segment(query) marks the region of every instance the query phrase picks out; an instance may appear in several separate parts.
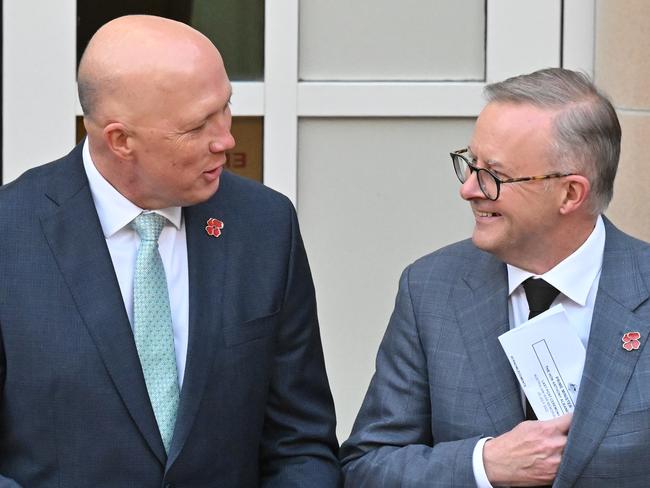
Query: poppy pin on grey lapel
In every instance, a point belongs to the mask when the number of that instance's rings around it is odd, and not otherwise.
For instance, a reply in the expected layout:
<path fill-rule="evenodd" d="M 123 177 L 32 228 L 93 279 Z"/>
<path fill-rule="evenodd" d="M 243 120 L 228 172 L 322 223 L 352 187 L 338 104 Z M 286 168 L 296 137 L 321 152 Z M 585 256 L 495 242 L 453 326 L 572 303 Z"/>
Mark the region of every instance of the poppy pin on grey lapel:
<path fill-rule="evenodd" d="M 622 338 L 622 342 L 623 342 L 622 346 L 626 351 L 630 351 L 639 349 L 640 345 L 640 340 L 641 334 L 638 332 L 626 332 Z"/>

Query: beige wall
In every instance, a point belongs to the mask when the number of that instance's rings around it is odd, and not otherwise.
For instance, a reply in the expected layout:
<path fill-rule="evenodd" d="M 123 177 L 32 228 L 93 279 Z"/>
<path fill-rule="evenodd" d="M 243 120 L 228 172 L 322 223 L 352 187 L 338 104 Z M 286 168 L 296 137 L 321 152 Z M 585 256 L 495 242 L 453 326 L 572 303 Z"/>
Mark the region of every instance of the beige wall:
<path fill-rule="evenodd" d="M 623 133 L 622 152 L 613 201 L 607 214 L 621 229 L 650 242 L 650 208 L 647 195 L 650 191 L 650 59 L 650 2 L 646 0 L 598 0 L 596 4 L 595 81 L 611 98 L 620 118 Z"/>

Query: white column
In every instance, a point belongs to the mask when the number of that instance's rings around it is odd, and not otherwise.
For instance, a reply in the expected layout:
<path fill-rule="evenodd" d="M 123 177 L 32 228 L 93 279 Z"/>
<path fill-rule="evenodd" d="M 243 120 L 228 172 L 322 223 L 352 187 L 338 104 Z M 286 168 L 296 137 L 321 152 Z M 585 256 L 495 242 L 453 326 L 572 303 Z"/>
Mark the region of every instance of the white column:
<path fill-rule="evenodd" d="M 59 0 L 52 2 L 33 0 L 5 0 L 3 16 L 3 173 L 3 183 L 9 182 L 31 167 L 50 161 L 66 154 L 75 143 L 75 127 L 76 27 L 76 0 Z"/>
<path fill-rule="evenodd" d="M 265 15 L 265 78 L 264 162 L 264 183 L 288 196 L 296 205 L 297 195 L 297 119 L 298 33 L 298 0 L 274 0 L 266 2 Z"/>

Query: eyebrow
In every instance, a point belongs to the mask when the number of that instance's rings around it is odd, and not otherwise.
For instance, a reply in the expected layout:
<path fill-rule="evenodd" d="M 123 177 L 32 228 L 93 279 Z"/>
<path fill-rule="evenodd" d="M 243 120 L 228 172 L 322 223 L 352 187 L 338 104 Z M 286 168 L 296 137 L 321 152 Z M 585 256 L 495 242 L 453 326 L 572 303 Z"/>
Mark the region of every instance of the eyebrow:
<path fill-rule="evenodd" d="M 483 160 L 484 162 L 490 169 L 494 169 L 498 171 L 502 172 L 507 170 L 502 162 L 494 159 Z M 467 147 L 468 153 L 473 159 L 477 159 L 475 154 L 469 144 Z"/>
<path fill-rule="evenodd" d="M 220 110 L 226 108 L 230 104 L 233 92 L 232 89 L 232 85 L 230 85 L 227 100 L 225 104 L 219 110 L 213 111 L 199 119 L 199 118 L 195 119 L 188 123 L 184 124 L 185 129 L 181 132 L 187 132 L 191 130 L 195 127 L 202 124 L 215 114 Z"/>
<path fill-rule="evenodd" d="M 490 160 L 485 161 L 486 165 L 488 165 L 491 169 L 496 170 L 500 172 L 504 172 L 508 169 L 504 167 L 503 163 L 497 160 L 490 159 Z"/>

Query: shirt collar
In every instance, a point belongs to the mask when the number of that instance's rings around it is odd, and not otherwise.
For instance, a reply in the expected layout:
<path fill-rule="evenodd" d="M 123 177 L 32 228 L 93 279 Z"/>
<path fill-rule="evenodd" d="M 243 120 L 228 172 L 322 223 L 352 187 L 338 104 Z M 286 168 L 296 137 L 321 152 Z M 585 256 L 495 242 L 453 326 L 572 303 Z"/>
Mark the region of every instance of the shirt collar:
<path fill-rule="evenodd" d="M 602 217 L 598 216 L 593 230 L 585 242 L 573 253 L 547 272 L 541 275 L 536 275 L 507 263 L 509 296 L 529 277 L 534 276 L 542 278 L 570 299 L 582 306 L 586 305 L 587 298 L 592 285 L 601 269 L 605 243 L 605 229 Z"/>
<path fill-rule="evenodd" d="M 134 204 L 120 193 L 100 174 L 91 158 L 87 137 L 84 142 L 82 152 L 84 168 L 88 179 L 91 192 L 105 238 L 109 238 L 127 225 L 144 210 Z M 182 211 L 181 207 L 169 207 L 162 209 L 158 209 L 154 212 L 161 214 L 174 225 L 177 229 L 181 229 Z"/>

